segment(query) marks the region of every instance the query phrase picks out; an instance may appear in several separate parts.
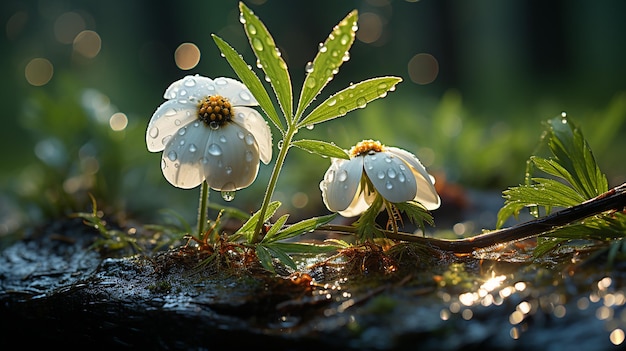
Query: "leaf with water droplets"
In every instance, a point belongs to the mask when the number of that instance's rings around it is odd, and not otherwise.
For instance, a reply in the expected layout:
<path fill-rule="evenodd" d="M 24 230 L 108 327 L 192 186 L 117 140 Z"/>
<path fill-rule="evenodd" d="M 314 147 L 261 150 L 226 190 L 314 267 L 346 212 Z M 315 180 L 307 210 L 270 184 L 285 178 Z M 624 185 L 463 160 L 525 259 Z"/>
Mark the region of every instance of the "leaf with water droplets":
<path fill-rule="evenodd" d="M 275 241 L 288 239 L 314 230 L 325 224 L 329 223 L 332 220 L 338 215 L 334 213 L 332 214 L 318 217 L 314 217 L 306 219 L 288 226 L 288 227 L 282 229 L 282 223 L 279 231 L 274 235 L 267 235 L 262 242 L 266 243 L 275 242 Z"/>
<path fill-rule="evenodd" d="M 255 14 L 242 2 L 240 2 L 240 11 L 245 23 L 243 23 L 244 29 L 249 40 L 252 49 L 255 54 L 273 89 L 283 112 L 288 119 L 292 119 L 293 107 L 293 97 L 290 76 L 285 62 L 282 58 L 278 51 L 273 38 L 265 26 Z"/>
<path fill-rule="evenodd" d="M 341 21 L 335 26 L 324 43 L 321 43 L 317 54 L 312 62 L 307 67 L 307 73 L 301 93 L 296 114 L 297 117 L 301 116 L 306 108 L 334 76 L 343 62 L 346 54 L 354 42 L 357 26 L 358 14 L 357 10 L 353 10 Z"/>
<path fill-rule="evenodd" d="M 381 77 L 373 78 L 351 85 L 343 90 L 331 96 L 314 109 L 308 116 L 298 123 L 298 127 L 320 123 L 331 119 L 345 115 L 346 113 L 355 109 L 365 107 L 367 103 L 379 98 L 385 97 L 387 92 L 395 90 L 395 85 L 403 80 L 398 77 L 389 76 L 387 77 Z"/>
<path fill-rule="evenodd" d="M 309 152 L 317 154 L 323 157 L 332 157 L 345 159 L 349 159 L 349 156 L 346 151 L 337 146 L 333 144 L 321 141 L 315 140 L 302 139 L 292 142 L 292 146 L 293 145 Z"/>
<path fill-rule="evenodd" d="M 256 225 L 259 220 L 260 212 L 261 211 L 257 211 L 243 224 L 241 228 L 237 230 L 234 234 L 239 235 L 244 234 L 248 243 L 252 243 L 254 242 L 253 238 Z M 280 201 L 274 201 L 269 203 L 262 222 L 265 222 L 271 218 L 281 205 Z"/>
<path fill-rule="evenodd" d="M 212 35 L 213 39 L 220 50 L 237 75 L 255 97 L 261 107 L 270 119 L 280 130 L 285 130 L 284 129 L 268 93 L 258 77 L 250 67 L 246 63 L 240 55 L 231 46 L 218 36 Z"/>

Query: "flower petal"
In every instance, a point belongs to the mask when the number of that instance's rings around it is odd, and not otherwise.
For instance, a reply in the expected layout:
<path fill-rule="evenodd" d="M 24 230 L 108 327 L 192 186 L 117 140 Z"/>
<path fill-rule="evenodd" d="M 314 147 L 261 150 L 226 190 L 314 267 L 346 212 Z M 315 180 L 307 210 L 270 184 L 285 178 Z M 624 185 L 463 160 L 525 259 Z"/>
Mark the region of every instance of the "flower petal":
<path fill-rule="evenodd" d="M 257 175 L 259 167 L 259 151 L 252 134 L 240 126 L 234 123 L 227 123 L 215 130 L 212 130 L 210 134 L 204 150 L 204 156 L 201 160 L 207 182 L 212 189 L 220 191 L 232 191 L 247 187 L 254 181 Z"/>
<path fill-rule="evenodd" d="M 224 97 L 228 98 L 233 106 L 256 106 L 259 104 L 248 88 L 242 83 L 234 79 L 223 77 L 219 77 L 214 80 L 216 90 L 216 94 L 222 95 Z"/>
<path fill-rule="evenodd" d="M 257 110 L 247 107 L 239 106 L 234 108 L 235 114 L 232 121 L 244 128 L 252 134 L 258 145 L 261 161 L 267 164 L 271 161 L 272 155 L 272 136 L 270 128 L 267 122 L 263 118 Z"/>
<path fill-rule="evenodd" d="M 408 165 L 401 159 L 388 152 L 379 152 L 372 154 L 368 154 L 364 156 L 364 163 L 365 171 L 376 190 L 387 200 L 393 203 L 398 203 L 412 200 L 415 196 L 417 189 L 415 178 Z"/>
<path fill-rule="evenodd" d="M 405 150 L 393 147 L 387 147 L 387 151 L 399 157 L 408 164 L 415 178 L 417 185 L 417 192 L 413 200 L 419 202 L 429 210 L 433 210 L 439 208 L 441 204 L 441 200 L 434 186 L 435 180 L 433 176 L 429 174 L 416 156 Z"/>
<path fill-rule="evenodd" d="M 180 188 L 189 189 L 193 188 L 201 184 L 205 177 L 202 162 L 202 151 L 207 143 L 210 133 L 210 129 L 200 122 L 193 122 L 186 126 L 179 129 L 169 141 L 165 147 L 162 158 L 162 170 L 165 178 L 173 185 Z"/>
<path fill-rule="evenodd" d="M 207 96 L 216 94 L 216 89 L 214 81 L 212 79 L 198 75 L 188 75 L 183 78 L 171 84 L 166 90 L 163 97 L 168 100 L 173 99 L 190 100 L 195 103 L 199 102 L 199 100 Z"/>
<path fill-rule="evenodd" d="M 149 151 L 154 152 L 162 151 L 170 138 L 182 127 L 194 121 L 197 117 L 197 105 L 188 102 L 182 103 L 176 100 L 168 100 L 159 106 L 152 116 L 146 131 L 146 144 Z"/>
<path fill-rule="evenodd" d="M 333 212 L 346 211 L 352 205 L 357 206 L 359 194 L 356 192 L 359 188 L 363 170 L 363 160 L 360 156 L 349 160 L 339 159 L 333 158 L 331 165 L 325 174 L 323 179 L 319 185 L 322 192 L 322 197 L 325 204 L 328 209 Z"/>

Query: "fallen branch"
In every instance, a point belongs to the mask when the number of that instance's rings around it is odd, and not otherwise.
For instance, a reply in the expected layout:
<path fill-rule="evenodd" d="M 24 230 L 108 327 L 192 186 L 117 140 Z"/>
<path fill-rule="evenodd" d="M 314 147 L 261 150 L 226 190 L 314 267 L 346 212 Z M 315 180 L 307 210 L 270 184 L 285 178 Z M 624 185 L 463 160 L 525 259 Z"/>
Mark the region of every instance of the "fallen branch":
<path fill-rule="evenodd" d="M 457 253 L 470 253 L 477 250 L 484 249 L 497 245 L 519 241 L 538 236 L 555 228 L 575 222 L 597 214 L 609 211 L 623 211 L 626 207 L 626 182 L 596 197 L 576 205 L 540 218 L 509 227 L 466 238 L 453 240 L 441 239 L 417 236 L 409 233 L 381 230 L 390 239 L 424 244 L 442 250 Z M 337 232 L 354 233 L 356 229 L 352 226 L 338 225 L 324 225 L 317 229 L 320 230 Z"/>

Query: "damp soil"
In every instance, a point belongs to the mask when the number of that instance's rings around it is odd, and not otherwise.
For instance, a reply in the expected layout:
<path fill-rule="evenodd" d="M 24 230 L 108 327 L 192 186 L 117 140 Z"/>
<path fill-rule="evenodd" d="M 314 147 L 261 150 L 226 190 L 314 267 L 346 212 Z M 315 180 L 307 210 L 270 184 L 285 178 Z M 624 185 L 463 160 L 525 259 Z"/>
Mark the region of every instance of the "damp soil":
<path fill-rule="evenodd" d="M 0 333 L 3 339 L 21 347 L 53 347 L 101 349 L 207 350 L 220 349 L 269 348 L 275 350 L 512 350 L 531 349 L 554 350 L 613 350 L 626 321 L 623 262 L 608 264 L 605 256 L 597 250 L 563 252 L 540 261 L 532 259 L 533 240 L 478 255 L 460 255 L 403 244 L 384 252 L 375 247 L 365 247 L 333 257 L 301 258 L 297 272 L 277 266 L 277 274 L 271 274 L 254 265 L 207 261 L 203 252 L 179 246 L 146 254 L 112 255 L 90 249 L 99 233 L 75 218 L 55 221 L 28 231 L 25 236 L 3 246 L 0 253 Z"/>

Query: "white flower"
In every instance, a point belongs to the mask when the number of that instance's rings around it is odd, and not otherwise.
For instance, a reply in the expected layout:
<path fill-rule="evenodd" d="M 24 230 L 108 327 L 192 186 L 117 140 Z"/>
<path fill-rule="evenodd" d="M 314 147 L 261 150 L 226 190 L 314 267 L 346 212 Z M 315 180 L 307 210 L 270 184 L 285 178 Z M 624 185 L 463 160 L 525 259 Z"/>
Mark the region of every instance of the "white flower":
<path fill-rule="evenodd" d="M 323 201 L 328 209 L 345 217 L 357 216 L 367 210 L 375 198 L 377 193 L 389 202 L 394 203 L 400 203 L 408 201 L 417 201 L 429 210 L 437 209 L 441 202 L 434 186 L 434 177 L 430 176 L 416 156 L 402 149 L 394 147 L 385 147 L 379 142 L 371 140 L 363 140 L 350 149 L 350 160 L 333 158 L 331 164 L 319 186 L 322 192 Z"/>
<path fill-rule="evenodd" d="M 249 186 L 257 176 L 260 160 L 267 164 L 271 160 L 272 150 L 270 128 L 259 112 L 249 106 L 257 106 L 258 103 L 246 86 L 236 80 L 222 77 L 214 79 L 196 75 L 186 77 L 171 84 L 163 95 L 167 100 L 155 111 L 148 125 L 146 133 L 146 144 L 150 152 L 163 151 L 161 166 L 163 174 L 168 181 L 176 187 L 188 189 L 196 187 L 206 180 L 210 187 L 219 191 L 233 191 Z"/>

